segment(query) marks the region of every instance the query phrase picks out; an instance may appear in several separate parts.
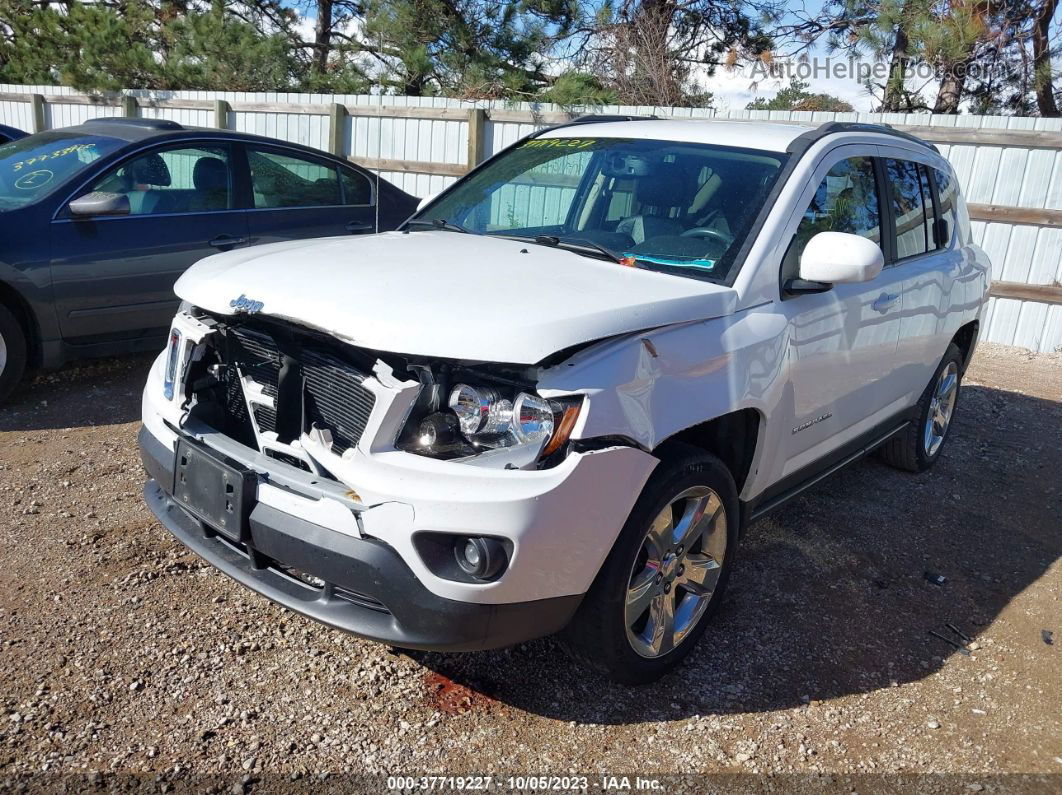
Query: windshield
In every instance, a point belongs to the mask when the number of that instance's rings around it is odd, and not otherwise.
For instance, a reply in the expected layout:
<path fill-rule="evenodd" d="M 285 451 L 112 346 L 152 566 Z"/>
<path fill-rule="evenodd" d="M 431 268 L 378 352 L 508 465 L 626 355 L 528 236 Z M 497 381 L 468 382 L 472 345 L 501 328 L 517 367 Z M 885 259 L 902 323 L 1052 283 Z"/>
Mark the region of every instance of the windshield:
<path fill-rule="evenodd" d="M 536 138 L 525 141 L 465 179 L 418 215 L 418 219 L 474 233 L 524 238 L 546 245 L 568 245 L 592 256 L 605 251 L 634 266 L 713 281 L 724 281 L 786 157 L 782 154 L 708 145 L 652 140 L 587 138 Z"/>
<path fill-rule="evenodd" d="M 122 146 L 124 142 L 118 139 L 71 132 L 54 131 L 34 135 L 0 146 L 0 211 L 19 208 L 43 198 L 94 161 Z"/>

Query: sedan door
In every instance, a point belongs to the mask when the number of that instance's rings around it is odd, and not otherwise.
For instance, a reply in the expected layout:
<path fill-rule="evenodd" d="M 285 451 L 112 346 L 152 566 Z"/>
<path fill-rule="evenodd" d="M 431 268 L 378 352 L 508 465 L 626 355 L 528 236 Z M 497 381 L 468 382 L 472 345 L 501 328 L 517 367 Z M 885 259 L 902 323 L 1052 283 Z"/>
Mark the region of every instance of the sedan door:
<path fill-rule="evenodd" d="M 289 149 L 254 144 L 245 147 L 253 198 L 252 208 L 248 215 L 249 233 L 254 244 L 300 239 L 352 234 L 364 234 L 376 231 L 375 193 L 368 177 L 356 169 L 343 167 L 332 161 Z"/>
<path fill-rule="evenodd" d="M 247 244 L 246 212 L 236 208 L 231 146 L 221 142 L 197 142 L 154 148 L 133 155 L 91 182 L 79 195 L 97 191 L 121 194 L 129 199 L 129 214 L 103 217 L 75 217 L 64 207 L 52 222 L 52 276 L 56 305 L 63 337 L 74 343 L 105 342 L 154 335 L 167 329 L 179 302 L 173 292 L 174 281 L 199 258 Z"/>

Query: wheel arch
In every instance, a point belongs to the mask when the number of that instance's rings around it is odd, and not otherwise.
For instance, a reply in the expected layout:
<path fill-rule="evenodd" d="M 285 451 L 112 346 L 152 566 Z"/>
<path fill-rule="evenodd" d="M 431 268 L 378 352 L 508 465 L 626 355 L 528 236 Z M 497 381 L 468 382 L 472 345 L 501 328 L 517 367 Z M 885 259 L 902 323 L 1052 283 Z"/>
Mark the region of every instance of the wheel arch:
<path fill-rule="evenodd" d="M 976 345 L 979 333 L 979 320 L 973 320 L 960 327 L 951 340 L 959 349 L 962 354 L 961 371 L 965 372 L 971 361 Z"/>
<path fill-rule="evenodd" d="M 715 455 L 726 465 L 734 479 L 738 494 L 740 495 L 751 473 L 764 421 L 764 415 L 756 408 L 743 408 L 694 425 L 677 432 L 659 444 L 652 452 L 659 458 L 666 457 L 677 445 L 688 445 Z"/>

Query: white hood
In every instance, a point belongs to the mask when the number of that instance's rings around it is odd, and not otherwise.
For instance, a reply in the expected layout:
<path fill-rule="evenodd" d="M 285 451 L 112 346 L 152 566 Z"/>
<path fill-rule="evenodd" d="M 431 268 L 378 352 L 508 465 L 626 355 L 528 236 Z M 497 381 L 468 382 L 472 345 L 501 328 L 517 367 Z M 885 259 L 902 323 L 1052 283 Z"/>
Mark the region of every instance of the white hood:
<path fill-rule="evenodd" d="M 383 351 L 454 359 L 531 364 L 567 347 L 623 333 L 733 313 L 737 299 L 733 289 L 697 280 L 631 268 L 536 244 L 446 231 L 420 231 L 408 234 L 394 232 L 368 237 L 341 237 L 273 244 L 214 255 L 194 265 L 174 286 L 179 297 L 215 314 L 232 314 L 234 299 L 262 302 L 261 314 L 287 319 L 329 333 L 355 345 Z"/>

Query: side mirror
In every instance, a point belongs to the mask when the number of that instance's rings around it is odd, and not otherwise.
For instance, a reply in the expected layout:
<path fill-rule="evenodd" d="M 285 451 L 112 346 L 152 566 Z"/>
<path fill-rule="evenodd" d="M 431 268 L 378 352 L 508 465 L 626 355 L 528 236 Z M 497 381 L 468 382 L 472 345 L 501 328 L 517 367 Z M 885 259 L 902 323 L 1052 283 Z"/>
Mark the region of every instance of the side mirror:
<path fill-rule="evenodd" d="M 82 218 L 100 216 L 111 216 L 128 215 L 130 211 L 130 203 L 127 195 L 108 192 L 92 192 L 74 200 L 68 205 L 71 215 Z"/>
<path fill-rule="evenodd" d="M 855 234 L 827 231 L 816 234 L 806 245 L 800 259 L 799 276 L 802 281 L 830 284 L 839 283 L 854 283 L 871 281 L 879 275 L 884 265 L 883 253 L 877 244 L 870 240 Z"/>
<path fill-rule="evenodd" d="M 420 200 L 417 206 L 417 213 L 421 210 L 435 199 L 439 194 L 437 193 L 428 195 Z"/>

